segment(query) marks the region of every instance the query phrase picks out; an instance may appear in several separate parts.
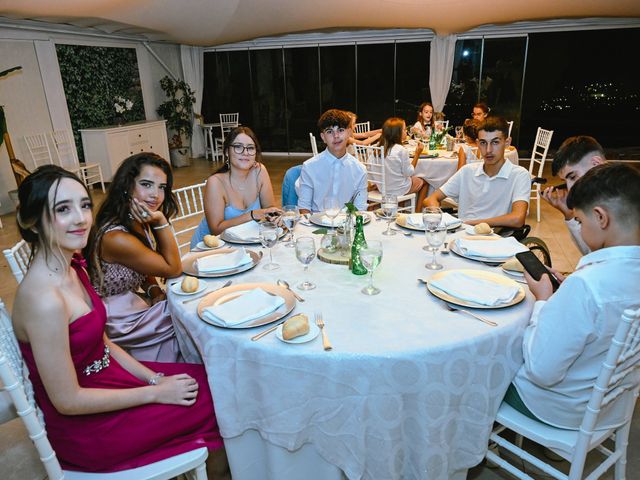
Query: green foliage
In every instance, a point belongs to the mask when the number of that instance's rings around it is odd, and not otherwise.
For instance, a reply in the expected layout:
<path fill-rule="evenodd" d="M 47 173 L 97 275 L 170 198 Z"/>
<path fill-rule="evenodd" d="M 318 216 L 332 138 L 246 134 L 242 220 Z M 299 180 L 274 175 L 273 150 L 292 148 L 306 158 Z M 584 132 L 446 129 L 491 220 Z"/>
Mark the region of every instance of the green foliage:
<path fill-rule="evenodd" d="M 68 107 L 75 139 L 81 161 L 84 157 L 79 129 L 108 126 L 117 123 L 117 116 L 114 105 L 114 97 L 121 96 L 133 101 L 132 111 L 127 112 L 126 121 L 145 120 L 145 115 L 135 49 L 70 45 L 57 45 L 56 48 Z"/>
<path fill-rule="evenodd" d="M 167 75 L 160 80 L 160 85 L 168 99 L 159 106 L 157 110 L 158 114 L 167 121 L 167 127 L 173 131 L 174 133 L 169 142 L 170 148 L 178 148 L 189 144 L 189 140 L 192 136 L 193 108 L 195 101 L 195 96 L 193 91 L 187 83 L 183 80 L 175 81 Z"/>

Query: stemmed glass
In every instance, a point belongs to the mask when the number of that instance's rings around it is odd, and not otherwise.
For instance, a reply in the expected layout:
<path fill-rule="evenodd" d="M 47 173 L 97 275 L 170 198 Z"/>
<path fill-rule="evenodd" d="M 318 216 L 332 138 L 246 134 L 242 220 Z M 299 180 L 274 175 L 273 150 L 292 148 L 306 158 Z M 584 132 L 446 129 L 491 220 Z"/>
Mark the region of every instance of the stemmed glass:
<path fill-rule="evenodd" d="M 362 263 L 368 271 L 369 279 L 368 285 L 361 290 L 365 295 L 375 295 L 381 292 L 381 290 L 373 285 L 373 272 L 381 262 L 383 254 L 382 243 L 379 241 L 372 241 L 367 242 L 366 246 L 360 249 L 359 256 Z"/>
<path fill-rule="evenodd" d="M 260 224 L 259 234 L 260 240 L 263 246 L 269 248 L 269 263 L 265 264 L 263 268 L 267 270 L 276 270 L 280 268 L 278 264 L 273 262 L 272 253 L 272 247 L 277 243 L 278 239 L 278 231 L 279 229 L 275 223 L 271 222 L 264 222 Z"/>
<path fill-rule="evenodd" d="M 295 243 L 295 250 L 297 259 L 304 265 L 304 281 L 295 286 L 301 290 L 310 290 L 316 288 L 316 285 L 308 280 L 308 267 L 311 262 L 316 256 L 316 250 L 314 238 L 309 236 L 302 236 L 297 239 Z"/>
<path fill-rule="evenodd" d="M 290 233 L 289 240 L 284 246 L 292 248 L 295 247 L 294 229 L 300 218 L 299 208 L 295 205 L 287 205 L 283 207 L 283 213 L 281 217 L 283 223 Z"/>
<path fill-rule="evenodd" d="M 439 226 L 442 221 L 442 211 L 440 207 L 425 207 L 423 210 L 423 223 L 426 233 L 429 229 L 434 230 Z M 428 244 L 423 247 L 423 250 L 428 251 L 434 251 L 429 244 Z"/>
<path fill-rule="evenodd" d="M 447 231 L 445 225 L 439 225 L 434 229 L 430 229 L 426 231 L 427 241 L 433 253 L 432 262 L 425 265 L 426 268 L 432 270 L 439 270 L 443 268 L 442 264 L 438 264 L 436 260 L 436 256 L 438 249 L 443 243 L 445 239 Z"/>
<path fill-rule="evenodd" d="M 398 201 L 397 196 L 393 195 L 383 195 L 381 205 L 382 210 L 384 215 L 387 219 L 387 229 L 381 234 L 386 235 L 394 235 L 397 233 L 395 231 L 390 229 L 390 226 L 397 214 L 398 205 Z"/>
<path fill-rule="evenodd" d="M 338 215 L 340 213 L 341 207 L 340 203 L 337 197 L 332 195 L 328 195 L 330 196 L 325 197 L 323 203 L 323 207 L 325 215 L 331 220 L 331 228 L 335 230 L 335 224 L 334 226 L 335 219 Z"/>
<path fill-rule="evenodd" d="M 460 143 L 462 142 L 463 138 L 463 127 L 461 126 L 456 126 L 455 128 L 456 140 Z"/>

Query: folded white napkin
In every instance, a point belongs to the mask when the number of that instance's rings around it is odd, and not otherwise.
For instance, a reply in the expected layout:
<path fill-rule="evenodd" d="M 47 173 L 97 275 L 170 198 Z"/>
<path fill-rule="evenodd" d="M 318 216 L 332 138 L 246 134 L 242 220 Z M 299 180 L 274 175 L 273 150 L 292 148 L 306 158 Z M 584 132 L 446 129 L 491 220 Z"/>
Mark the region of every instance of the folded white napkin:
<path fill-rule="evenodd" d="M 228 228 L 224 232 L 227 239 L 231 240 L 255 242 L 260 242 L 259 232 L 260 232 L 258 223 L 252 220 L 236 226 Z"/>
<path fill-rule="evenodd" d="M 260 288 L 256 288 L 242 295 L 222 304 L 203 308 L 203 316 L 212 322 L 221 324 L 225 326 L 234 326 L 266 315 L 274 311 L 284 304 L 285 300 L 279 296 L 273 296 Z"/>
<path fill-rule="evenodd" d="M 199 273 L 209 273 L 229 270 L 252 262 L 251 256 L 245 251 L 244 246 L 228 253 L 222 254 L 223 253 L 201 257 L 196 260 L 196 265 Z"/>
<path fill-rule="evenodd" d="M 408 224 L 417 228 L 424 228 L 422 213 L 413 213 L 407 215 L 407 222 Z M 460 220 L 449 213 L 443 212 L 442 216 L 441 225 L 445 225 L 448 227 L 452 225 L 459 224 Z"/>
<path fill-rule="evenodd" d="M 342 226 L 344 223 L 346 219 L 346 214 L 344 213 L 339 213 L 333 220 L 328 216 L 327 215 L 323 215 L 320 220 L 321 224 L 323 225 L 335 227 L 333 226 Z"/>
<path fill-rule="evenodd" d="M 444 212 L 443 211 L 441 224 L 445 224 L 448 228 L 449 226 L 461 223 L 461 221 L 457 218 L 450 214 L 446 212 Z"/>
<path fill-rule="evenodd" d="M 489 258 L 507 258 L 513 256 L 517 253 L 527 251 L 527 247 L 520 243 L 514 237 L 508 237 L 495 240 L 474 240 L 461 238 L 457 240 L 458 245 L 460 249 L 465 255 Z"/>
<path fill-rule="evenodd" d="M 431 285 L 439 289 L 460 300 L 468 301 L 487 306 L 494 306 L 503 304 L 512 301 L 519 292 L 519 287 L 516 285 L 507 285 L 469 275 L 462 272 L 452 272 L 436 280 L 430 281 Z"/>

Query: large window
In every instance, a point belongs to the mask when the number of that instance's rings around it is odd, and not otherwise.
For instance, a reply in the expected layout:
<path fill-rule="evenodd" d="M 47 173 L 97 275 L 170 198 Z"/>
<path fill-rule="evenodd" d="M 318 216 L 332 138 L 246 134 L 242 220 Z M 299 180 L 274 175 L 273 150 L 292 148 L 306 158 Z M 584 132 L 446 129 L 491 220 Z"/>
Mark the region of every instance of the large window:
<path fill-rule="evenodd" d="M 408 126 L 415 123 L 419 106 L 423 102 L 431 100 L 429 85 L 430 42 L 426 41 L 396 44 L 396 70 L 395 93 L 395 115 L 406 120 Z"/>
<path fill-rule="evenodd" d="M 358 45 L 357 50 L 357 104 L 355 113 L 359 116 L 359 121 L 370 121 L 372 129 L 380 128 L 385 120 L 393 115 L 394 109 L 394 92 L 395 46 L 392 42 L 385 44 L 376 44 Z"/>
<path fill-rule="evenodd" d="M 356 45 L 348 45 L 346 46 L 333 46 L 320 48 L 320 87 L 322 111 L 332 108 L 337 108 L 355 112 L 356 108 L 356 68 L 355 59 Z"/>
<path fill-rule="evenodd" d="M 286 110 L 285 112 L 285 96 L 283 54 L 283 49 L 270 49 L 268 50 L 255 50 L 250 52 L 251 65 L 253 121 L 251 125 L 258 138 L 264 151 L 277 151 L 286 152 L 288 148 Z"/>
<path fill-rule="evenodd" d="M 455 49 L 454 66 L 450 90 L 446 102 L 444 110 L 451 125 L 461 125 L 465 119 L 471 117 L 472 106 L 478 102 L 479 96 L 481 64 L 482 60 L 482 39 L 467 40 L 457 40 Z"/>

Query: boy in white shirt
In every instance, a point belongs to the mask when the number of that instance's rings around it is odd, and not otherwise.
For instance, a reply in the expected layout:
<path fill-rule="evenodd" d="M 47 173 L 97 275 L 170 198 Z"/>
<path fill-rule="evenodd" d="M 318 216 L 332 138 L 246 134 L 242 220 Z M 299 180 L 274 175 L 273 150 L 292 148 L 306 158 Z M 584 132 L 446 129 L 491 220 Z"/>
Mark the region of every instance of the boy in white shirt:
<path fill-rule="evenodd" d="M 536 282 L 525 272 L 525 277 L 532 293 L 537 301 L 523 339 L 524 362 L 508 390 L 505 401 L 524 414 L 560 428 L 577 429 L 581 422 L 594 384 L 624 309 L 640 307 L 638 288 L 640 284 L 640 171 L 621 164 L 605 164 L 589 170 L 570 190 L 567 200 L 568 207 L 574 209 L 576 220 L 582 224 L 581 234 L 584 241 L 592 251 L 581 259 L 575 272 L 565 278 L 557 271 L 551 270 L 562 284 L 554 294 L 548 275 L 544 275 Z M 621 424 L 628 405 L 625 401 L 614 402 L 603 410 L 599 419 L 599 429 Z M 634 384 L 640 381 L 640 371 L 626 380 Z"/>
<path fill-rule="evenodd" d="M 527 170 L 506 160 L 503 153 L 512 140 L 508 136 L 508 123 L 500 117 L 488 117 L 478 128 L 478 145 L 483 161 L 469 164 L 462 167 L 441 187 L 424 201 L 424 206 L 439 206 L 444 198 L 450 197 L 458 203 L 458 217 L 470 226 L 484 222 L 492 226 L 519 228 L 525 223 L 531 191 L 531 179 Z"/>
<path fill-rule="evenodd" d="M 558 176 L 566 182 L 566 188 L 548 187 L 543 191 L 542 196 L 545 200 L 564 215 L 566 224 L 577 247 L 583 255 L 591 251 L 580 235 L 580 225 L 574 218 L 573 211 L 567 207 L 566 200 L 569 191 L 574 183 L 590 169 L 606 162 L 603 147 L 591 136 L 574 136 L 566 139 L 555 154 L 552 164 L 552 175 Z"/>

